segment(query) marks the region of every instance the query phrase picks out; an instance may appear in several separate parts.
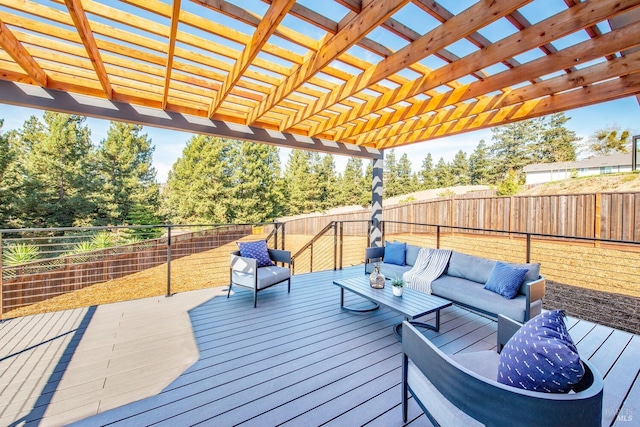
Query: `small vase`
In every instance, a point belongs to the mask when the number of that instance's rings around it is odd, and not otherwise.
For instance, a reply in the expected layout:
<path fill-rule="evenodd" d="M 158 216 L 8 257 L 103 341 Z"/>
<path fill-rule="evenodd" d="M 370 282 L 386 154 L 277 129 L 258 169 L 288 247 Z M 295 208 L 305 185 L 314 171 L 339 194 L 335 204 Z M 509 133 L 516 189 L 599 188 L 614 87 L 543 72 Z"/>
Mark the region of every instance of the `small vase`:
<path fill-rule="evenodd" d="M 372 288 L 380 289 L 384 288 L 385 284 L 385 279 L 384 275 L 380 272 L 380 267 L 376 264 L 374 267 L 374 271 L 371 273 L 370 278 L 370 284 Z"/>
<path fill-rule="evenodd" d="M 403 293 L 403 287 L 393 286 L 392 289 L 395 296 L 401 297 Z"/>

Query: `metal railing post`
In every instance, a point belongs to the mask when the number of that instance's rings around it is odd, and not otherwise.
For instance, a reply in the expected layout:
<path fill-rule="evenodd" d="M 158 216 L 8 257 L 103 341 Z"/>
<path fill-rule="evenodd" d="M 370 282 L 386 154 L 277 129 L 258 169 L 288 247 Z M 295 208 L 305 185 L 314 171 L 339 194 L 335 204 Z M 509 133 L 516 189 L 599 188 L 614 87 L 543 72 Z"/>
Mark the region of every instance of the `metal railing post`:
<path fill-rule="evenodd" d="M 310 271 L 312 274 L 313 270 L 313 241 L 310 246 Z"/>
<path fill-rule="evenodd" d="M 437 228 L 436 237 L 436 249 L 440 249 L 440 225 L 437 225 L 436 228 Z"/>
<path fill-rule="evenodd" d="M 286 250 L 285 241 L 285 222 L 281 223 L 282 231 L 282 249 L 285 250 Z"/>
<path fill-rule="evenodd" d="M 529 233 L 527 233 L 526 244 L 526 263 L 530 263 L 531 253 L 531 234 Z"/>
<path fill-rule="evenodd" d="M 274 221 L 274 231 L 275 229 L 274 235 L 275 241 L 274 245 L 274 249 L 278 249 L 278 223 L 275 223 Z"/>
<path fill-rule="evenodd" d="M 343 268 L 343 258 L 344 238 L 344 224 L 342 221 L 340 224 L 340 256 L 339 269 L 342 270 Z"/>
<path fill-rule="evenodd" d="M 334 271 L 337 270 L 337 266 L 338 246 L 337 248 L 338 242 L 337 234 L 338 232 L 338 225 L 337 227 L 338 222 L 336 221 L 332 221 L 334 233 L 334 241 L 333 262 L 333 267 Z"/>
<path fill-rule="evenodd" d="M 167 288 L 166 295 L 167 297 L 171 296 L 171 257 L 172 235 L 172 227 L 168 225 L 167 252 Z"/>

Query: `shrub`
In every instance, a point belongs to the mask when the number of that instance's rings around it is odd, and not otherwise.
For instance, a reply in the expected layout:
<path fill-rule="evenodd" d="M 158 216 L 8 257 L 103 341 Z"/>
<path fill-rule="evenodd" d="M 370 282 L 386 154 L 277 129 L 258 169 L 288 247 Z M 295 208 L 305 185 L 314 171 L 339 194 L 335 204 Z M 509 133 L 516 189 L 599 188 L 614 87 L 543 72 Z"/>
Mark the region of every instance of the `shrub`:
<path fill-rule="evenodd" d="M 39 258 L 40 254 L 39 248 L 37 246 L 25 243 L 18 243 L 7 247 L 3 252 L 3 264 L 9 266 L 27 263 L 35 260 Z"/>

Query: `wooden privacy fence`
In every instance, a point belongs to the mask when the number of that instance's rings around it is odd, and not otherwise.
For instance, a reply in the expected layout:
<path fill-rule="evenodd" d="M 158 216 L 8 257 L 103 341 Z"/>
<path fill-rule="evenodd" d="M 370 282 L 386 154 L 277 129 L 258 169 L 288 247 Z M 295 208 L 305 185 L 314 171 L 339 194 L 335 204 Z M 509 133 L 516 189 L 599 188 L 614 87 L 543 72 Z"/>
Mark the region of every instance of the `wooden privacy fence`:
<path fill-rule="evenodd" d="M 456 227 L 556 235 L 563 236 L 596 238 L 640 242 L 640 192 L 606 193 L 562 195 L 496 197 L 482 197 L 456 196 L 392 206 L 383 208 L 383 221 L 411 222 Z M 370 209 L 364 209 L 359 211 L 343 214 L 307 217 L 287 221 L 287 232 L 291 234 L 301 234 L 314 235 L 332 221 L 369 220 L 371 215 Z"/>
<path fill-rule="evenodd" d="M 115 279 L 166 263 L 169 259 L 173 260 L 219 247 L 237 240 L 243 236 L 252 234 L 252 225 L 232 225 L 223 227 L 172 235 L 170 252 L 168 249 L 168 236 L 136 243 L 97 250 L 90 252 L 40 260 L 16 266 L 3 266 L 1 283 L 2 287 L 2 313 L 96 284 Z"/>

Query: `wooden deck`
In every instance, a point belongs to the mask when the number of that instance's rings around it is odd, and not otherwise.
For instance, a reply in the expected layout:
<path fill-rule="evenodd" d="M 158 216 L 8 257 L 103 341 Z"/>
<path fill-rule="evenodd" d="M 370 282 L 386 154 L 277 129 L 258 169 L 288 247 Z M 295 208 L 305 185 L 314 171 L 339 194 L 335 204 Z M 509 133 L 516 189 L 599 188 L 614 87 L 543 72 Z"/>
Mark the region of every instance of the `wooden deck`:
<path fill-rule="evenodd" d="M 340 289 L 331 282 L 336 279 L 362 273 L 362 266 L 335 272 L 331 271 L 294 276 L 291 293 L 287 295 L 286 286 L 277 286 L 259 293 L 257 309 L 253 308 L 251 292 L 240 290 L 229 299 L 217 297 L 190 311 L 190 315 L 200 355 L 199 360 L 157 395 L 104 412 L 75 423 L 84 426 L 109 425 L 157 425 L 178 426 L 199 424 L 220 426 L 241 425 L 267 426 L 278 425 L 306 426 L 325 425 L 345 426 L 366 425 L 390 426 L 403 424 L 400 409 L 401 345 L 392 335 L 392 327 L 401 317 L 386 308 L 361 315 L 340 310 Z M 605 384 L 603 425 L 629 426 L 640 425 L 640 336 L 575 319 L 569 319 L 570 331 L 582 356 L 591 360 L 604 376 Z M 495 348 L 496 326 L 494 321 L 452 305 L 442 311 L 440 332 L 425 331 L 425 335 L 447 353 Z M 431 425 L 412 401 L 409 413 L 411 426 Z M 369 304 L 352 295 L 347 301 L 351 304 Z"/>

